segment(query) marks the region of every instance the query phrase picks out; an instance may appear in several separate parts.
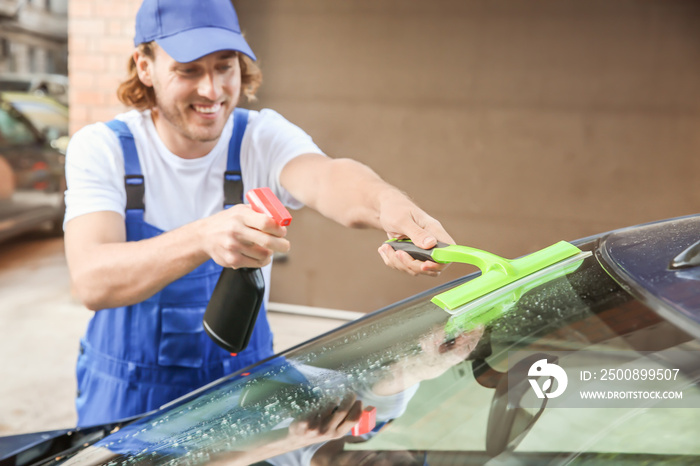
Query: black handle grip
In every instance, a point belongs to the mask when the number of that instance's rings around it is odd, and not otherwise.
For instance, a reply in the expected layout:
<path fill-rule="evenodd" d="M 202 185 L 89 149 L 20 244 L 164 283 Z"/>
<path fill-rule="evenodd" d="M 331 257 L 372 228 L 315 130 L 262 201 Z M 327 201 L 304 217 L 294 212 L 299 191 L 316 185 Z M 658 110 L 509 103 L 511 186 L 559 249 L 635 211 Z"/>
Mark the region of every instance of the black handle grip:
<path fill-rule="evenodd" d="M 395 250 L 401 250 L 406 252 L 414 259 L 422 261 L 430 261 L 435 262 L 431 255 L 432 251 L 436 248 L 449 246 L 447 243 L 438 242 L 435 247 L 428 249 L 424 249 L 417 246 L 410 240 L 390 240 L 385 243 L 388 244 Z"/>

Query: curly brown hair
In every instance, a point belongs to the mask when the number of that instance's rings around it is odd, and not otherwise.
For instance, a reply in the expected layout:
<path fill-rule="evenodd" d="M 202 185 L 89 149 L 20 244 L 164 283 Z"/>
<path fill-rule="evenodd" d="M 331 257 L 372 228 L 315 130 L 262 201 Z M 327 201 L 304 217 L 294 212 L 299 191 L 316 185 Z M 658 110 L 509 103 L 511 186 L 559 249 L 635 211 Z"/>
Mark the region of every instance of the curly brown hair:
<path fill-rule="evenodd" d="M 120 84 L 117 90 L 117 96 L 122 103 L 138 110 L 143 110 L 153 108 L 156 103 L 156 97 L 153 87 L 149 87 L 142 83 L 138 76 L 135 62 L 133 56 L 129 58 L 128 67 L 128 78 Z M 241 94 L 246 96 L 249 102 L 256 100 L 255 94 L 262 83 L 262 73 L 259 67 L 247 56 L 241 53 L 237 53 L 241 71 Z M 139 44 L 138 48 L 143 55 L 152 59 L 156 58 L 154 51 L 155 42 Z"/>

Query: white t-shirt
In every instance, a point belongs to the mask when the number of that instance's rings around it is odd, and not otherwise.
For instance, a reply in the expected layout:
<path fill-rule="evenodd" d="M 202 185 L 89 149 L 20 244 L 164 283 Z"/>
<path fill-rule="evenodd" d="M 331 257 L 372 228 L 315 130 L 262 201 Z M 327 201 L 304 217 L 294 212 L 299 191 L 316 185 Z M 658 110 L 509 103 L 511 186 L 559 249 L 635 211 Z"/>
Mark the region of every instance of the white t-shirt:
<path fill-rule="evenodd" d="M 233 128 L 233 114 L 229 118 L 215 147 L 208 155 L 194 159 L 184 159 L 169 151 L 158 135 L 149 110 L 142 111 L 133 110 L 115 117 L 127 124 L 134 137 L 145 185 L 144 221 L 162 230 L 168 231 L 223 210 L 223 182 L 227 161 L 229 143 Z M 103 123 L 96 123 L 82 128 L 72 137 L 67 150 L 66 167 L 67 190 L 65 195 L 66 209 L 64 224 L 81 215 L 101 211 L 114 211 L 124 216 L 126 202 L 124 161 L 120 142 L 115 133 Z M 248 123 L 241 145 L 240 159 L 244 190 L 268 186 L 284 205 L 295 209 L 303 205 L 281 186 L 279 179 L 282 169 L 291 159 L 306 153 L 323 154 L 308 134 L 273 110 L 265 109 L 259 112 L 250 110 Z M 269 283 L 269 266 L 263 269 L 267 284 Z M 269 292 L 269 285 L 266 289 L 265 302 Z"/>
<path fill-rule="evenodd" d="M 184 159 L 170 152 L 158 136 L 149 110 L 141 112 L 134 110 L 115 117 L 126 123 L 134 136 L 145 182 L 145 221 L 165 231 L 171 230 L 223 210 L 223 179 L 226 168 L 229 141 L 233 126 L 233 115 L 226 123 L 220 140 L 209 154 L 195 159 Z M 65 223 L 80 215 L 100 211 L 114 211 L 123 216 L 126 203 L 124 183 L 124 163 L 120 142 L 112 130 L 101 122 L 81 128 L 71 139 L 67 152 L 66 169 L 67 182 Z M 309 135 L 273 110 L 265 109 L 260 112 L 250 111 L 249 120 L 242 142 L 240 160 L 245 190 L 268 186 L 284 204 L 291 208 L 298 208 L 302 206 L 280 185 L 279 177 L 283 167 L 293 158 L 305 153 L 322 153 Z"/>

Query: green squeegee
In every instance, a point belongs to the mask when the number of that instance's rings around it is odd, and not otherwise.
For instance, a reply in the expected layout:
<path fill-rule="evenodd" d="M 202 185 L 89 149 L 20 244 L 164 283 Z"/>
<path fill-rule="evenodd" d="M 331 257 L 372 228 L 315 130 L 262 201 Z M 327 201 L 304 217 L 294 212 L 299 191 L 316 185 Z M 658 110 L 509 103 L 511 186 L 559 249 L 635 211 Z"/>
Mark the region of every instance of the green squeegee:
<path fill-rule="evenodd" d="M 415 259 L 433 261 L 439 263 L 463 263 L 477 266 L 481 271 L 481 276 L 433 297 L 431 301 L 450 314 L 460 314 L 472 306 L 466 306 L 484 296 L 520 280 L 535 274 L 550 275 L 552 269 L 562 269 L 575 263 L 577 267 L 582 259 L 590 255 L 567 242 L 562 241 L 541 250 L 517 259 L 509 260 L 485 251 L 469 247 L 442 243 L 428 250 L 417 247 L 411 241 L 393 239 L 386 242 L 396 250 L 403 250 Z"/>

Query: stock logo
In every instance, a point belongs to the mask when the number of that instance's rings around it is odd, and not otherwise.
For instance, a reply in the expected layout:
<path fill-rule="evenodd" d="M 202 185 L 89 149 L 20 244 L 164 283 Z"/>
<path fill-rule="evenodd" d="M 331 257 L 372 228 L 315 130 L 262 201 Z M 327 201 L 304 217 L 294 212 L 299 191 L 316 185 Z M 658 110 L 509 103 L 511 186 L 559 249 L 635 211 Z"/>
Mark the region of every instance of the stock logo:
<path fill-rule="evenodd" d="M 548 363 L 546 359 L 542 359 L 535 362 L 530 368 L 528 372 L 528 380 L 534 390 L 537 397 L 541 399 L 545 398 L 555 398 L 561 395 L 566 389 L 568 382 L 568 378 L 565 371 L 559 365 L 552 363 Z M 554 378 L 557 382 L 557 389 L 553 392 L 549 392 L 552 387 L 552 381 Z M 540 377 L 547 377 L 541 388 L 537 380 Z"/>

